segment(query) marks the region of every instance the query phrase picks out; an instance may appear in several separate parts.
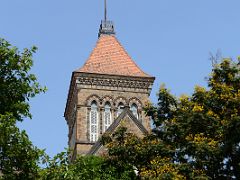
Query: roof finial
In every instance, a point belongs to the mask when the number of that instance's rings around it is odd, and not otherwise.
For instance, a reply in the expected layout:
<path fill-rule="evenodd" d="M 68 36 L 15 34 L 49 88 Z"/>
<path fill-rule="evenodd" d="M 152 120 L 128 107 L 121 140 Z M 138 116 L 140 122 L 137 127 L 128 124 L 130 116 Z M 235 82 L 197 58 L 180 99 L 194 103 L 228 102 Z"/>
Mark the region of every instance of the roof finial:
<path fill-rule="evenodd" d="M 108 35 L 115 35 L 114 26 L 112 21 L 107 20 L 107 0 L 104 0 L 104 20 L 102 20 L 99 31 L 98 37 L 99 37 L 103 34 Z"/>
<path fill-rule="evenodd" d="M 105 4 L 104 8 L 105 6 L 104 16 L 104 20 L 107 21 L 107 0 L 105 0 Z"/>

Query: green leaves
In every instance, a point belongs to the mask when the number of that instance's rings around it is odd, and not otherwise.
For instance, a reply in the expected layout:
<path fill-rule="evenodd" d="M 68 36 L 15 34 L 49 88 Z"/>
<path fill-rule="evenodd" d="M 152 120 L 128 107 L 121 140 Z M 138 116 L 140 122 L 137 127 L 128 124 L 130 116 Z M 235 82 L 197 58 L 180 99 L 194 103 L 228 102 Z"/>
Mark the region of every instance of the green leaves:
<path fill-rule="evenodd" d="M 40 93 L 45 91 L 45 88 L 43 88 L 38 84 L 37 79 L 34 74 L 29 73 L 33 64 L 32 55 L 36 51 L 36 47 L 29 49 L 25 49 L 22 53 L 15 47 L 3 39 L 0 39 L 0 110 L 0 170 L 3 175 L 1 178 L 6 179 L 37 179 L 38 177 L 39 166 L 38 165 L 39 158 L 44 152 L 33 146 L 25 131 L 21 131 L 16 125 L 16 121 L 22 121 L 24 117 L 31 117 L 30 110 L 29 99 Z"/>
<path fill-rule="evenodd" d="M 48 157 L 45 158 L 45 163 L 46 167 L 41 170 L 40 173 L 39 180 L 47 180 L 51 179 L 56 180 L 60 180 L 64 179 L 69 180 L 87 180 L 91 179 L 96 180 L 107 179 L 111 180 L 124 179 L 130 179 L 127 177 L 123 177 L 124 172 L 121 176 L 118 176 L 118 172 L 115 166 L 111 166 L 113 165 L 107 161 L 102 157 L 93 156 L 89 156 L 79 157 L 73 162 L 72 163 L 68 162 L 68 153 L 60 153 L 57 155 L 52 159 Z"/>
<path fill-rule="evenodd" d="M 207 90 L 204 88 L 197 86 L 192 96 L 183 96 L 176 100 L 165 88 L 161 88 L 159 93 L 158 106 L 156 107 L 147 107 L 146 111 L 152 118 L 156 127 L 155 131 L 158 136 L 164 143 L 172 146 L 175 156 L 170 156 L 169 158 L 173 159 L 181 166 L 187 161 L 192 172 L 199 172 L 195 174 L 193 173 L 184 174 L 186 176 L 194 178 L 204 176 L 202 177 L 216 179 L 237 177 L 235 178 L 240 179 L 240 171 L 239 167 L 240 159 L 240 133 L 239 129 L 240 109 L 240 65 L 229 59 L 224 59 L 220 64 L 214 66 L 212 73 L 208 81 L 209 89 Z"/>
<path fill-rule="evenodd" d="M 22 121 L 24 117 L 31 117 L 29 110 L 29 106 L 28 102 L 30 98 L 34 97 L 35 95 L 46 91 L 46 88 L 42 88 L 37 81 L 37 79 L 34 74 L 29 73 L 33 64 L 32 56 L 34 52 L 36 52 L 37 48 L 33 47 L 30 49 L 26 49 L 21 53 L 16 47 L 12 47 L 8 42 L 3 39 L 0 39 L 0 88 L 1 92 L 0 97 L 0 114 L 4 114 L 11 113 L 18 121 Z"/>
<path fill-rule="evenodd" d="M 9 114 L 7 115 L 0 115 L 0 133 L 1 131 L 0 138 L 0 168 L 3 174 L 3 179 L 36 179 L 38 176 L 38 161 L 39 157 L 43 152 L 38 149 L 34 146 L 32 144 L 27 135 L 25 131 L 21 131 L 16 127 L 15 122 L 15 118 Z"/>

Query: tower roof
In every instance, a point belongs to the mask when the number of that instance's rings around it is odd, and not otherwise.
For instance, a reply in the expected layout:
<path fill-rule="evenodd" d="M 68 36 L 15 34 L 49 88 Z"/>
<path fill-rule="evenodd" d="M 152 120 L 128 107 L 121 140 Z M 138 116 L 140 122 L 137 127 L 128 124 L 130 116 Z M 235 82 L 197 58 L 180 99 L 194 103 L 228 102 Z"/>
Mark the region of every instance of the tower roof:
<path fill-rule="evenodd" d="M 145 77 L 151 77 L 151 76 L 143 72 L 136 64 L 131 58 L 117 39 L 114 35 L 100 34 L 99 38 L 95 47 L 90 56 L 83 66 L 79 69 L 74 72 L 78 72 L 91 73 L 97 74 L 118 75 L 126 76 Z"/>

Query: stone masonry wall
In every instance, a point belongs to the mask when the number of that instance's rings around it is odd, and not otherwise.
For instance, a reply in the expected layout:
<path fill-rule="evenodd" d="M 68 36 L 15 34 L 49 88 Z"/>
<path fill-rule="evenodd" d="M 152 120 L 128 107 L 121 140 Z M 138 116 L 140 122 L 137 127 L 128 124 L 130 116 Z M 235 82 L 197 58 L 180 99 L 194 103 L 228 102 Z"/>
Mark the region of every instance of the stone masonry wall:
<path fill-rule="evenodd" d="M 107 101 L 111 104 L 111 108 L 112 120 L 117 119 L 117 111 L 118 105 L 121 101 L 125 106 L 131 106 L 134 102 L 138 107 L 138 111 L 139 119 L 142 123 L 145 128 L 150 132 L 150 122 L 149 118 L 145 116 L 143 109 L 144 105 L 149 102 L 149 93 L 151 89 L 150 85 L 153 81 L 141 79 L 135 79 L 131 80 L 126 77 L 122 80 L 118 80 L 117 77 L 114 77 L 114 84 L 112 86 L 108 86 L 107 79 L 102 77 L 98 79 L 98 74 L 93 77 L 88 77 L 88 79 L 76 80 L 77 89 L 76 96 L 70 101 L 77 103 L 76 114 L 76 131 L 73 132 L 77 134 L 70 134 L 69 138 L 70 137 L 76 137 L 75 143 L 77 148 L 75 149 L 78 154 L 85 154 L 89 151 L 92 145 L 90 141 L 88 132 L 89 128 L 89 114 L 91 106 L 92 101 L 96 101 L 98 105 L 98 118 L 101 122 L 103 118 L 104 106 Z M 102 124 L 99 123 L 99 127 L 98 132 L 100 132 L 100 137 L 103 132 L 102 129 Z M 144 85 L 144 87 L 138 86 L 142 84 Z M 108 81 L 112 80 L 110 76 Z M 89 83 L 89 79 L 91 79 L 91 83 Z M 129 85 L 128 87 L 126 81 Z M 137 135 L 138 131 L 136 130 Z M 120 79 L 123 77 L 119 77 Z"/>

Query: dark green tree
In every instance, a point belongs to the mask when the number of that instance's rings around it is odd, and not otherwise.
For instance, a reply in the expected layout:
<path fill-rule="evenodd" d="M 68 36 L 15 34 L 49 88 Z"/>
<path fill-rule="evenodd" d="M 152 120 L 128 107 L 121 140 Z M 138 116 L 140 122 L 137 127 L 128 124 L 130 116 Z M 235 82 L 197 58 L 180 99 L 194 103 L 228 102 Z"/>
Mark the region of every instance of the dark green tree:
<path fill-rule="evenodd" d="M 128 179 L 130 180 L 131 178 L 128 173 L 129 170 L 127 169 L 126 168 L 124 172 L 120 173 L 118 168 L 114 164 L 103 157 L 95 156 L 81 156 L 77 158 L 74 162 L 69 162 L 68 153 L 64 152 L 58 154 L 52 159 L 47 156 L 46 155 L 43 159 L 44 165 L 45 163 L 45 168 L 41 169 L 39 175 L 39 180 L 63 180 L 61 179 L 70 180 L 90 180 L 88 179 L 97 180 L 105 179 L 110 180 L 123 180 Z"/>
<path fill-rule="evenodd" d="M 3 39 L 0 39 L 0 174 L 1 174 L 0 178 L 5 179 L 36 179 L 38 172 L 38 161 L 42 151 L 33 146 L 25 131 L 21 131 L 16 125 L 16 121 L 23 121 L 24 118 L 31 118 L 29 102 L 30 98 L 34 97 L 35 95 L 45 91 L 45 88 L 40 87 L 35 76 L 29 72 L 33 64 L 32 57 L 36 50 L 36 46 L 30 49 L 25 49 L 21 52 Z"/>

